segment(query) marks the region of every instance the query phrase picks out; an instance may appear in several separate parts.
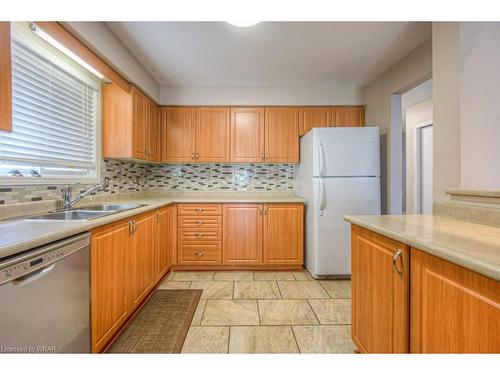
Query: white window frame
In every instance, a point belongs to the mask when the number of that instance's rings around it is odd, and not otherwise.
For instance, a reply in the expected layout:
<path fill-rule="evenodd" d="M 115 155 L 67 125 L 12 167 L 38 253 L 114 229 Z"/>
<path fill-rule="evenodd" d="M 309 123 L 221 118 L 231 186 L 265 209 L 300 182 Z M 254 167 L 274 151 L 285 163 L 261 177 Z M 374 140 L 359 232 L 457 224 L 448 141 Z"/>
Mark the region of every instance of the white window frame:
<path fill-rule="evenodd" d="M 33 177 L 29 176 L 17 177 L 0 175 L 0 186 L 33 185 L 55 185 L 73 183 L 92 184 L 101 182 L 102 154 L 102 85 L 97 83 L 98 78 L 76 62 L 37 35 L 30 31 L 27 23 L 18 23 L 12 22 L 12 38 L 15 32 L 16 39 L 26 44 L 37 53 L 68 73 L 87 83 L 92 86 L 97 90 L 95 142 L 95 176 L 87 177 L 83 177 L 75 175 L 59 176 L 49 176 Z"/>

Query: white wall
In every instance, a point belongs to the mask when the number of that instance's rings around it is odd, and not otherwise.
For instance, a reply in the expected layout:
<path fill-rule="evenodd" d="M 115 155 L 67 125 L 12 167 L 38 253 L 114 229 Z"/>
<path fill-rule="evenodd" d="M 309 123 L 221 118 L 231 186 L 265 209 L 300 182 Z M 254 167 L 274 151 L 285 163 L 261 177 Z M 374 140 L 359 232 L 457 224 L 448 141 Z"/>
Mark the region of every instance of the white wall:
<path fill-rule="evenodd" d="M 391 96 L 396 93 L 402 94 L 411 88 L 431 78 L 432 74 L 432 42 L 429 40 L 395 65 L 381 76 L 367 86 L 366 91 L 366 123 L 370 125 L 378 125 L 381 129 L 382 138 L 389 138 L 388 145 L 392 143 L 390 140 L 391 134 Z M 387 169 L 387 175 L 383 176 L 382 193 L 382 213 L 391 212 L 391 205 L 388 198 L 392 195 L 397 194 L 401 197 L 402 191 L 392 193 L 390 188 L 391 182 L 391 170 L 386 167 L 391 165 L 391 151 L 389 147 L 382 162 L 382 170 Z M 402 134 L 398 134 L 397 137 L 402 137 Z M 397 157 L 401 158 L 401 154 Z"/>
<path fill-rule="evenodd" d="M 431 98 L 422 102 L 409 107 L 405 110 L 406 128 L 406 214 L 413 214 L 417 213 L 417 207 L 418 199 L 417 195 L 418 191 L 417 185 L 419 182 L 418 178 L 417 129 L 424 125 L 433 124 L 433 102 Z"/>
<path fill-rule="evenodd" d="M 461 188 L 490 189 L 500 189 L 500 23 L 473 22 L 469 23 L 461 22 L 459 34 L 460 42 L 460 90 L 461 164 Z"/>
<path fill-rule="evenodd" d="M 158 102 L 160 98 L 160 89 L 159 85 L 155 80 L 142 66 L 129 51 L 108 28 L 104 22 L 65 22 L 62 24 L 66 27 L 118 71 L 128 80 L 139 87 Z"/>
<path fill-rule="evenodd" d="M 301 86 L 278 87 L 274 86 L 261 87 L 257 86 L 253 87 L 222 87 L 200 86 L 193 87 L 185 86 L 181 87 L 165 86 L 160 86 L 161 97 L 160 101 L 162 105 L 333 105 L 361 105 L 365 104 L 364 88 L 357 86 L 337 86 L 333 87 Z"/>

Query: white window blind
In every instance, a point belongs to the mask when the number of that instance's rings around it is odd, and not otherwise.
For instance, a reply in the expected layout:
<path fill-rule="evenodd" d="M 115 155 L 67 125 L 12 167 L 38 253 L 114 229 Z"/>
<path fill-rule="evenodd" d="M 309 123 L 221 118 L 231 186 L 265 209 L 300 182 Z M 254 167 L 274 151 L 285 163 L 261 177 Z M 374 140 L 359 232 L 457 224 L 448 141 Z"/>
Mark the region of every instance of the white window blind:
<path fill-rule="evenodd" d="M 41 50 L 37 44 L 30 44 L 21 31 L 19 37 L 13 37 L 11 46 L 12 56 L 13 132 L 0 134 L 0 161 L 9 167 L 26 166 L 32 167 L 41 173 L 42 177 L 70 177 L 76 175 L 82 177 L 95 178 L 97 166 L 97 135 L 99 87 L 71 70 L 66 68 L 67 62 L 61 59 L 61 64 L 57 64 L 57 52 L 47 58 L 47 51 Z M 47 44 L 49 49 L 54 47 Z"/>

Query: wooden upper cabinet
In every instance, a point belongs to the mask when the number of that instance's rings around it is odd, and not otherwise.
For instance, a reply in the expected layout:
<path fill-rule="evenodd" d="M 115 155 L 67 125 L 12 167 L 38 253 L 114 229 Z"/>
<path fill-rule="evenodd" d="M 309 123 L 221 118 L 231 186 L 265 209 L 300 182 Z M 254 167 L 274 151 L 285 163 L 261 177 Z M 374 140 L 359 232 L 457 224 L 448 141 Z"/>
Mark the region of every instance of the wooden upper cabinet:
<path fill-rule="evenodd" d="M 231 125 L 230 132 L 231 136 L 230 145 L 230 162 L 247 162 L 252 163 L 265 161 L 265 155 L 264 132 L 265 129 L 264 108 L 253 108 L 244 107 L 240 108 L 231 108 Z"/>
<path fill-rule="evenodd" d="M 294 107 L 269 107 L 265 109 L 265 156 L 266 162 L 277 163 L 299 163 L 299 143 L 298 120 L 298 109 Z"/>
<path fill-rule="evenodd" d="M 494 280 L 416 249 L 411 248 L 411 325 L 410 329 L 411 335 L 410 349 L 412 353 L 500 353 L 500 282 Z"/>
<path fill-rule="evenodd" d="M 360 127 L 365 126 L 365 108 L 362 106 L 343 106 L 339 107 L 333 107 L 332 112 L 332 120 L 334 126 L 339 127 Z"/>
<path fill-rule="evenodd" d="M 409 353 L 409 250 L 408 246 L 353 225 L 351 242 L 352 252 L 352 339 L 361 352 L 370 353 Z M 397 256 L 394 265 L 392 259 Z"/>
<path fill-rule="evenodd" d="M 7 131 L 12 131 L 12 102 L 11 55 L 10 22 L 0 22 L 0 102 L 0 130 Z"/>
<path fill-rule="evenodd" d="M 262 264 L 263 258 L 262 227 L 263 209 L 261 204 L 225 204 L 223 208 L 223 242 L 224 246 L 223 255 L 223 264 Z"/>
<path fill-rule="evenodd" d="M 162 161 L 167 163 L 194 162 L 195 148 L 196 109 L 193 107 L 161 107 L 162 115 L 162 138 L 163 142 Z"/>
<path fill-rule="evenodd" d="M 151 161 L 159 161 L 159 139 L 158 106 L 138 89 L 133 86 L 130 92 L 123 91 L 118 85 L 112 83 L 103 85 L 102 94 L 103 92 L 103 137 L 102 141 L 103 149 L 103 157 L 112 158 L 134 158 Z"/>
<path fill-rule="evenodd" d="M 302 265 L 304 258 L 303 236 L 304 212 L 304 208 L 303 204 L 264 204 L 263 241 L 263 258 L 264 264 L 275 264 Z"/>
<path fill-rule="evenodd" d="M 226 107 L 200 107 L 196 109 L 197 115 L 196 114 L 195 148 L 195 158 L 197 162 L 202 162 L 206 163 L 213 162 L 228 162 L 230 159 L 229 155 L 230 151 L 230 109 Z"/>
<path fill-rule="evenodd" d="M 315 127 L 327 127 L 332 124 L 333 112 L 332 107 L 300 107 L 299 110 L 299 135 L 302 136 Z"/>
<path fill-rule="evenodd" d="M 98 228 L 92 231 L 91 244 L 91 278 L 92 300 L 91 308 L 92 330 L 92 352 L 100 352 L 119 329 L 126 320 L 130 312 L 130 307 L 128 291 L 129 280 L 129 258 L 130 254 L 129 235 L 129 225 L 123 221 Z"/>

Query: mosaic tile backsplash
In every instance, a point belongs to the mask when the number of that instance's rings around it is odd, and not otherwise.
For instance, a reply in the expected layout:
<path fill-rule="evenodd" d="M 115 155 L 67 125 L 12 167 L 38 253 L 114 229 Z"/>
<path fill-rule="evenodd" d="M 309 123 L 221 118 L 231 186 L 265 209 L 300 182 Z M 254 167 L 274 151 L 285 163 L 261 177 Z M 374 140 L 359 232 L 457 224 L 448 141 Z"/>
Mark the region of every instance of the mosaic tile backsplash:
<path fill-rule="evenodd" d="M 95 194 L 100 195 L 147 190 L 180 191 L 232 191 L 267 192 L 271 191 L 293 192 L 295 188 L 295 168 L 293 164 L 196 164 L 174 165 L 159 165 L 136 163 L 121 160 L 105 159 L 102 165 L 101 178 L 103 182 L 106 177 L 110 178 L 109 188 Z M 0 204 L 17 203 L 61 198 L 61 189 L 63 185 L 20 185 L 16 186 L 0 186 Z M 81 185 L 81 191 L 85 190 L 92 185 Z"/>

